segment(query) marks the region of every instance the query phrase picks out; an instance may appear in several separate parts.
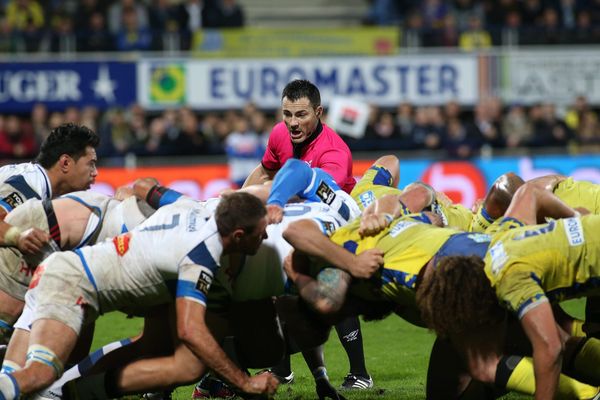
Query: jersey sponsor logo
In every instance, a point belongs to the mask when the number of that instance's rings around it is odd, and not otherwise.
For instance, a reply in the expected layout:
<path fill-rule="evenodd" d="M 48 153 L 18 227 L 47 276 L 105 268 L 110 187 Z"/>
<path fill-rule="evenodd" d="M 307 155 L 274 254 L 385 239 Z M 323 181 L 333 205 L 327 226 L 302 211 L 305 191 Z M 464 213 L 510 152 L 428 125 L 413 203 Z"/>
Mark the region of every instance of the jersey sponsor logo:
<path fill-rule="evenodd" d="M 115 246 L 116 251 L 119 256 L 122 256 L 128 251 L 131 234 L 127 233 L 129 234 L 120 235 L 114 238 L 113 239 L 113 243 Z"/>
<path fill-rule="evenodd" d="M 22 204 L 23 204 L 24 200 L 18 192 L 13 192 L 7 196 L 3 199 L 3 201 L 13 208 L 13 209 Z"/>
<path fill-rule="evenodd" d="M 420 224 L 418 222 L 410 221 L 401 221 L 403 220 L 396 222 L 391 229 L 389 234 L 392 238 L 397 236 L 404 231 L 412 226 Z"/>
<path fill-rule="evenodd" d="M 359 199 L 364 208 L 368 207 L 371 204 L 375 201 L 375 197 L 373 192 L 372 191 L 369 191 L 362 193 L 359 195 Z"/>
<path fill-rule="evenodd" d="M 492 275 L 497 276 L 498 274 L 505 265 L 507 261 L 508 257 L 503 246 L 502 242 L 499 242 L 492 246 L 489 251 L 492 265 L 491 264 Z"/>
<path fill-rule="evenodd" d="M 585 241 L 583 229 L 580 218 L 568 218 L 564 220 L 564 226 L 566 233 L 570 246 L 577 246 L 582 245 Z"/>
<path fill-rule="evenodd" d="M 188 216 L 186 226 L 186 230 L 189 232 L 195 232 L 197 229 L 197 222 L 198 218 L 201 214 L 200 210 L 194 210 L 196 209 L 192 210 Z"/>
<path fill-rule="evenodd" d="M 206 295 L 208 294 L 208 291 L 212 282 L 212 275 L 204 271 L 201 271 L 196 284 L 196 289 Z"/>
<path fill-rule="evenodd" d="M 331 236 L 336 229 L 336 225 L 333 222 L 329 221 L 320 221 L 322 226 L 323 230 L 327 236 Z"/>
<path fill-rule="evenodd" d="M 318 187 L 316 192 L 317 196 L 321 199 L 321 201 L 329 205 L 331 205 L 335 199 L 336 195 L 334 191 L 327 183 L 323 182 L 321 182 Z"/>
<path fill-rule="evenodd" d="M 491 236 L 486 234 L 476 233 L 472 233 L 474 234 L 469 234 L 468 237 L 471 240 L 477 243 L 483 243 L 490 242 L 491 240 Z"/>

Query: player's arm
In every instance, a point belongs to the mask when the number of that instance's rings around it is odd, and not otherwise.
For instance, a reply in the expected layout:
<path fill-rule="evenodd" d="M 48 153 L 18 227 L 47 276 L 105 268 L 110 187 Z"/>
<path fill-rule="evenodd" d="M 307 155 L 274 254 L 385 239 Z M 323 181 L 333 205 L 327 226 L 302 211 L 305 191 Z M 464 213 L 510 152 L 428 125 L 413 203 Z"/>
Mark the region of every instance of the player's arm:
<path fill-rule="evenodd" d="M 273 179 L 277 171 L 268 169 L 264 167 L 264 166 L 261 162 L 250 174 L 246 179 L 242 187 L 245 187 L 249 185 L 261 184 Z"/>
<path fill-rule="evenodd" d="M 29 254 L 33 254 L 39 252 L 44 245 L 49 242 L 49 234 L 37 228 L 32 228 L 25 230 L 1 220 L 0 221 L 0 246 L 6 246 L 18 248 L 22 253 Z"/>
<path fill-rule="evenodd" d="M 552 193 L 537 186 L 526 183 L 517 190 L 504 216 L 514 218 L 527 225 L 543 222 L 546 217 L 553 218 L 560 218 L 573 217 L 578 215 L 577 211 L 570 207 Z"/>
<path fill-rule="evenodd" d="M 300 296 L 313 308 L 321 314 L 330 314 L 338 312 L 341 308 L 344 302 L 348 288 L 352 278 L 348 273 L 336 268 L 326 268 L 321 271 L 316 278 L 311 277 L 307 272 L 308 257 L 298 251 L 294 251 L 286 257 L 284 264 L 284 268 L 289 279 L 293 281 L 298 289 Z"/>
<path fill-rule="evenodd" d="M 332 241 L 322 233 L 314 221 L 305 219 L 290 223 L 283 233 L 284 239 L 290 243 L 294 248 L 303 253 L 323 259 L 329 264 L 346 271 L 358 278 L 370 278 L 379 268 L 383 263 L 383 252 L 377 249 L 372 249 L 366 250 L 357 255 L 350 252 Z"/>
<path fill-rule="evenodd" d="M 228 357 L 215 340 L 205 323 L 205 313 L 206 309 L 204 305 L 181 296 L 176 301 L 177 323 L 177 331 L 179 339 L 212 370 L 246 393 L 259 394 L 274 394 L 279 382 L 270 374 L 263 374 L 250 377 L 237 367 Z"/>
<path fill-rule="evenodd" d="M 140 178 L 135 181 L 133 185 L 133 192 L 138 199 L 146 201 L 149 205 L 155 209 L 157 209 L 165 205 L 171 204 L 175 202 L 184 195 L 177 191 L 160 185 L 156 179 L 152 178 Z"/>
<path fill-rule="evenodd" d="M 231 383 L 246 392 L 258 394 L 275 392 L 277 381 L 270 375 L 260 380 L 249 377 L 231 361 L 220 347 L 212 335 L 205 322 L 205 317 L 207 294 L 213 279 L 213 273 L 218 267 L 212 256 L 206 251 L 196 252 L 192 251 L 185 262 L 179 267 L 176 295 L 177 334 L 179 339 L 198 357 L 210 368 L 222 376 Z M 197 263 L 201 259 L 206 266 Z"/>
<path fill-rule="evenodd" d="M 301 196 L 306 189 L 311 185 L 315 175 L 315 171 L 303 161 L 293 159 L 289 159 L 284 165 L 276 174 L 272 184 L 271 191 L 267 200 L 267 210 L 269 223 L 278 223 L 282 221 L 283 217 L 283 207 L 289 200 L 296 195 Z"/>
<path fill-rule="evenodd" d="M 562 344 L 557 326 L 553 316 L 552 309 L 549 302 L 544 302 L 531 309 L 522 316 L 521 321 L 523 328 L 533 347 L 533 358 L 536 386 L 535 399 L 549 399 L 554 398 L 561 369 L 562 357 Z"/>
<path fill-rule="evenodd" d="M 548 175 L 540 177 L 535 178 L 528 181 L 527 183 L 552 192 L 560 182 L 564 181 L 567 177 L 563 175 L 555 174 L 553 175 Z"/>

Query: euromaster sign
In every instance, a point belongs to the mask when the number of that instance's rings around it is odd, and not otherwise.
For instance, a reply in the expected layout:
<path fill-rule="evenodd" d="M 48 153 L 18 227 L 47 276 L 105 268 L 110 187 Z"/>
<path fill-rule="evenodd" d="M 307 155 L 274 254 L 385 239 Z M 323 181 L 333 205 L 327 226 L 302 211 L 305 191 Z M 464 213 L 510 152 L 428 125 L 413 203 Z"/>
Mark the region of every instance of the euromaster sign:
<path fill-rule="evenodd" d="M 114 106 L 127 106 L 136 100 L 136 81 L 135 76 L 136 72 L 135 63 L 123 62 L 46 62 L 32 63 L 0 63 L 0 109 L 6 112 L 28 112 L 35 103 L 43 103 L 51 110 L 56 109 L 61 110 L 68 106 L 76 106 L 80 107 L 90 105 L 103 109 Z"/>
<path fill-rule="evenodd" d="M 478 99 L 478 70 L 476 57 L 471 55 L 439 55 L 433 56 L 421 55 L 417 56 L 406 56 L 362 58 L 358 57 L 282 59 L 222 60 L 199 61 L 189 60 L 143 60 L 138 63 L 138 101 L 145 107 L 158 109 L 168 105 L 184 103 L 194 108 L 211 109 L 239 108 L 249 101 L 256 102 L 260 107 L 277 108 L 280 104 L 281 91 L 288 82 L 297 78 L 309 79 L 319 87 L 325 105 L 335 96 L 354 98 L 387 107 L 393 107 L 404 101 L 416 104 L 440 104 L 456 99 L 460 104 L 473 105 Z"/>

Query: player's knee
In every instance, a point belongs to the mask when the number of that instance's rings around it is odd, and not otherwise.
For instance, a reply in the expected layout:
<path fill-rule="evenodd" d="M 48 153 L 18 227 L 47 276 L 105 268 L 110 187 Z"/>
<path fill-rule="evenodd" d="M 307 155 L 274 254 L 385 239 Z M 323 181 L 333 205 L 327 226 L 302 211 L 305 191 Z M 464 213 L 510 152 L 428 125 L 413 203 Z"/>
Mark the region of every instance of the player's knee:
<path fill-rule="evenodd" d="M 472 360 L 468 360 L 467 365 L 468 365 L 469 373 L 474 380 L 482 382 L 488 384 L 494 384 L 496 376 L 496 371 L 499 360 L 491 357 L 484 360 L 480 359 Z"/>
<path fill-rule="evenodd" d="M 206 371 L 206 369 L 198 358 L 194 361 L 188 360 L 181 360 L 176 356 L 167 368 L 164 368 L 168 372 L 166 376 L 167 380 L 164 384 L 164 387 L 189 384 L 197 382 Z"/>

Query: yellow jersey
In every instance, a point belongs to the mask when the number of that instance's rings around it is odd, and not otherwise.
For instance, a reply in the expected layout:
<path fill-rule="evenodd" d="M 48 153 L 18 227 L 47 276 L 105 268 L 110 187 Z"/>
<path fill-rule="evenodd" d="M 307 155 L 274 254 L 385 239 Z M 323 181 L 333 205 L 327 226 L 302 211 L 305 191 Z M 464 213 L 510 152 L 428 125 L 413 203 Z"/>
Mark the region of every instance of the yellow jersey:
<path fill-rule="evenodd" d="M 363 176 L 357 183 L 350 194 L 352 198 L 356 201 L 361 211 L 362 211 L 377 199 L 387 194 L 402 194 L 402 190 L 392 186 L 393 182 L 393 178 L 390 172 L 385 168 L 378 165 L 374 165 L 367 170 Z"/>
<path fill-rule="evenodd" d="M 555 220 L 543 224 L 513 228 L 519 221 L 504 218 L 494 225 L 497 229 L 485 259 L 485 271 L 501 302 L 520 317 L 533 307 L 545 301 L 558 302 L 571 298 L 582 297 L 592 294 L 600 294 L 600 234 L 600 215 L 588 215 L 583 217 L 578 217 Z"/>

